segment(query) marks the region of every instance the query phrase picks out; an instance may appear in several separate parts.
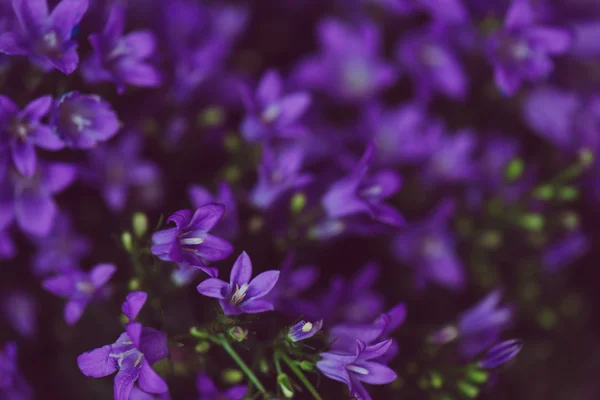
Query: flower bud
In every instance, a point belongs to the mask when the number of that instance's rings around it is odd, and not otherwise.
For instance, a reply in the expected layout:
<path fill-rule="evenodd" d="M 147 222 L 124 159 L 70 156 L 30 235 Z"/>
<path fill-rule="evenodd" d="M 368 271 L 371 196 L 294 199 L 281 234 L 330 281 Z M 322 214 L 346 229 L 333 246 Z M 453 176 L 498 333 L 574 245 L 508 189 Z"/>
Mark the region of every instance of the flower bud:
<path fill-rule="evenodd" d="M 132 223 L 133 231 L 136 237 L 141 238 L 147 232 L 148 226 L 148 220 L 145 214 L 139 212 L 135 212 L 132 218 Z"/>
<path fill-rule="evenodd" d="M 293 213 L 296 214 L 302 211 L 306 205 L 307 199 L 305 194 L 303 193 L 295 193 L 292 197 L 290 201 L 290 208 Z"/>
<path fill-rule="evenodd" d="M 243 380 L 244 376 L 241 370 L 235 369 L 225 369 L 222 374 L 223 381 L 227 383 L 228 384 L 232 385 L 240 383 Z"/>
<path fill-rule="evenodd" d="M 248 330 L 243 328 L 239 326 L 235 326 L 231 328 L 228 331 L 229 336 L 234 340 L 238 342 L 243 342 L 241 341 L 247 340 L 246 339 L 248 335 Z"/>
<path fill-rule="evenodd" d="M 285 398 L 293 398 L 294 394 L 294 392 L 293 387 L 289 378 L 286 374 L 282 373 L 278 375 L 277 380 L 279 387 L 280 387 Z"/>
<path fill-rule="evenodd" d="M 301 321 L 296 324 L 290 328 L 286 336 L 289 341 L 294 343 L 303 340 L 305 340 L 313 336 L 321 329 L 323 322 L 324 321 L 320 320 L 314 323 L 309 322 Z"/>
<path fill-rule="evenodd" d="M 479 394 L 480 389 L 472 384 L 465 381 L 460 381 L 457 383 L 457 387 L 461 394 L 470 399 L 476 398 Z"/>
<path fill-rule="evenodd" d="M 196 327 L 192 327 L 190 330 L 190 335 L 197 338 L 208 338 L 209 336 L 209 334 L 204 330 L 200 329 Z"/>
<path fill-rule="evenodd" d="M 200 353 L 206 353 L 210 348 L 210 343 L 206 341 L 200 341 L 195 347 L 195 352 Z"/>
<path fill-rule="evenodd" d="M 315 364 L 309 361 L 305 360 L 304 360 L 299 363 L 301 369 L 308 372 L 312 372 L 314 370 Z"/>
<path fill-rule="evenodd" d="M 131 233 L 127 231 L 126 231 L 121 234 L 121 243 L 123 247 L 127 252 L 131 252 L 133 249 L 133 239 Z"/>
<path fill-rule="evenodd" d="M 506 363 L 515 357 L 519 353 L 523 346 L 523 343 L 519 340 L 512 339 L 510 340 L 504 341 L 494 346 L 488 351 L 483 359 L 479 363 L 479 367 L 487 369 L 494 369 Z"/>

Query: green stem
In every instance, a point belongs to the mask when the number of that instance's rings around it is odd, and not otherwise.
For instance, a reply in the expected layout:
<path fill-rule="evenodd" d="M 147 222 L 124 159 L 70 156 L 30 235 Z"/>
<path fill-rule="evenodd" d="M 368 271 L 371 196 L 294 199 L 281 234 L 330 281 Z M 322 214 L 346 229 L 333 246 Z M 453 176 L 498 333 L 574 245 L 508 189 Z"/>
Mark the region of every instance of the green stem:
<path fill-rule="evenodd" d="M 219 335 L 217 342 L 231 357 L 254 385 L 258 389 L 261 394 L 266 394 L 265 388 L 252 371 L 247 365 L 240 357 L 223 335 Z"/>
<path fill-rule="evenodd" d="M 306 377 L 304 374 L 285 353 L 277 352 L 276 354 L 276 358 L 281 358 L 297 377 L 304 385 L 316 400 L 323 400 L 315 388 Z"/>

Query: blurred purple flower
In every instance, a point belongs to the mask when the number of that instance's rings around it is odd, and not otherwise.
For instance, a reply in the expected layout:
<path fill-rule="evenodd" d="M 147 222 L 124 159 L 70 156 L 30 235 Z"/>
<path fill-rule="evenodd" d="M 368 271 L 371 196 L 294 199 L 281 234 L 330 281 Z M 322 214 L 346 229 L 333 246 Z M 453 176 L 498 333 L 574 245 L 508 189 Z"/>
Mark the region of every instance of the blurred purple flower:
<path fill-rule="evenodd" d="M 36 300 L 31 294 L 21 291 L 13 291 L 4 296 L 2 303 L 2 310 L 4 315 L 9 323 L 17 333 L 26 338 L 31 339 L 35 337 L 37 333 L 38 323 L 38 308 Z"/>
<path fill-rule="evenodd" d="M 144 392 L 158 394 L 167 392 L 168 388 L 165 381 L 152 369 L 151 365 L 168 356 L 167 335 L 163 332 L 151 328 L 142 326 L 139 322 L 130 322 L 125 326 L 125 333 L 121 334 L 115 343 L 101 347 L 79 355 L 77 361 L 80 370 L 86 376 L 96 378 L 104 377 L 117 372 L 114 381 L 114 400 L 129 400 L 129 396 L 135 382 L 138 381 L 139 386 Z M 122 307 L 122 311 L 129 319 L 133 321 L 147 300 L 147 294 L 143 292 L 132 292 L 127 297 Z"/>
<path fill-rule="evenodd" d="M 494 74 L 496 83 L 502 92 L 507 95 L 513 95 L 519 88 L 524 80 L 537 81 L 548 76 L 553 71 L 553 64 L 550 55 L 557 55 L 564 54 L 571 44 L 573 37 L 571 33 L 564 29 L 536 24 L 536 13 L 532 4 L 527 0 L 514 0 L 506 14 L 504 27 L 491 37 L 487 45 L 488 56 L 494 67 Z"/>
<path fill-rule="evenodd" d="M 243 88 L 243 99 L 247 109 L 247 114 L 243 120 L 240 129 L 245 139 L 252 142 L 257 141 L 266 141 L 275 137 L 295 137 L 303 133 L 304 129 L 298 122 L 311 104 L 311 95 L 305 92 L 296 92 L 283 95 L 283 82 L 279 73 L 275 70 L 269 70 L 263 75 L 253 96 L 248 88 Z"/>
<path fill-rule="evenodd" d="M 0 229 L 0 260 L 7 259 L 11 259 L 17 255 L 17 249 L 12 239 L 10 234 L 6 228 L 6 230 Z"/>
<path fill-rule="evenodd" d="M 272 270 L 261 273 L 251 280 L 252 272 L 252 265 L 249 256 L 243 251 L 235 262 L 231 271 L 229 283 L 216 278 L 209 278 L 200 283 L 197 287 L 198 292 L 205 296 L 219 299 L 225 315 L 232 315 L 245 313 L 250 314 L 274 310 L 273 302 L 263 299 L 273 288 L 276 284 L 279 277 L 279 271 Z"/>
<path fill-rule="evenodd" d="M 74 165 L 60 163 L 39 164 L 34 176 L 28 178 L 21 175 L 15 170 L 9 170 L 8 175 L 0 184 L 0 230 L 6 227 L 15 219 L 21 230 L 36 236 L 45 236 L 50 232 L 57 212 L 57 206 L 52 196 L 67 188 L 75 179 L 77 171 Z"/>
<path fill-rule="evenodd" d="M 313 323 L 302 320 L 295 324 L 294 326 L 290 327 L 288 332 L 285 337 L 292 342 L 297 342 L 308 339 L 312 337 L 321 330 L 323 324 L 323 320 L 320 320 Z"/>
<path fill-rule="evenodd" d="M 40 119 L 46 115 L 52 104 L 52 96 L 44 96 L 31 101 L 23 110 L 19 110 L 18 106 L 8 97 L 0 95 L 0 147 L 9 148 L 15 166 L 20 173 L 28 177 L 33 175 L 37 166 L 37 158 L 35 146 L 48 150 L 58 150 L 64 147 L 62 140 L 52 132 L 51 128 L 44 124 L 40 123 Z"/>
<path fill-rule="evenodd" d="M 18 22 L 13 31 L 8 31 L 0 34 L 0 52 L 12 55 L 28 55 L 35 64 L 48 71 L 54 67 L 66 74 L 71 74 L 77 67 L 79 60 L 77 52 L 77 43 L 73 40 L 71 35 L 74 27 L 79 24 L 88 7 L 88 0 L 61 0 L 49 14 L 47 0 L 12 0 L 13 9 Z"/>
<path fill-rule="evenodd" d="M 415 278 L 417 286 L 422 288 L 430 281 L 453 290 L 461 289 L 465 283 L 465 272 L 462 263 L 458 257 L 453 233 L 448 229 L 448 221 L 454 213 L 454 201 L 444 200 L 425 219 L 408 227 L 396 236 L 392 243 L 392 252 L 398 260 L 415 269 Z"/>
<path fill-rule="evenodd" d="M 74 325 L 81 317 L 87 305 L 101 294 L 104 287 L 116 271 L 116 267 L 112 264 L 98 264 L 88 272 L 86 272 L 76 269 L 67 270 L 56 276 L 46 279 L 42 283 L 44 289 L 58 296 L 68 299 L 64 311 L 64 317 L 67 324 Z"/>
<path fill-rule="evenodd" d="M 380 34 L 376 25 L 369 23 L 363 23 L 357 26 L 352 26 L 334 18 L 329 18 L 320 22 L 317 29 L 321 52 L 317 55 L 300 62 L 294 75 L 294 81 L 303 87 L 323 90 L 332 97 L 344 101 L 352 102 L 366 100 L 392 85 L 397 80 L 397 71 L 380 56 Z"/>
<path fill-rule="evenodd" d="M 105 102 L 99 95 L 83 95 L 76 91 L 72 91 L 63 95 L 58 101 L 54 109 L 51 114 L 51 124 L 55 132 L 61 137 L 65 144 L 69 147 L 81 149 L 88 149 L 96 146 L 98 142 L 104 142 L 111 138 L 117 133 L 120 128 L 120 123 L 116 114 L 112 109 L 109 103 Z"/>
<path fill-rule="evenodd" d="M 474 132 L 467 130 L 461 130 L 452 135 L 447 135 L 437 142 L 437 146 L 432 156 L 424 167 L 422 178 L 427 184 L 432 185 L 443 183 L 453 184 L 471 180 L 476 177 L 478 172 L 475 164 L 472 158 L 477 145 L 477 141 Z"/>
<path fill-rule="evenodd" d="M 216 235 L 221 236 L 227 239 L 234 239 L 237 235 L 239 228 L 237 204 L 234 194 L 228 182 L 223 182 L 218 185 L 216 194 L 212 195 L 207 189 L 199 185 L 190 185 L 188 188 L 188 193 L 191 203 L 194 208 L 199 208 L 210 203 L 216 203 L 224 205 L 225 209 L 223 216 L 218 225 L 211 231 Z"/>
<path fill-rule="evenodd" d="M 356 341 L 356 351 L 354 354 L 350 353 L 343 353 L 331 352 L 321 353 L 322 360 L 317 363 L 317 368 L 325 375 L 334 380 L 347 384 L 350 391 L 350 396 L 355 397 L 361 400 L 371 400 L 371 397 L 366 390 L 362 382 L 369 384 L 379 385 L 391 383 L 397 378 L 396 373 L 390 368 L 373 360 L 378 358 L 385 354 L 391 345 L 392 341 L 391 339 L 371 345 L 367 345 L 363 342 L 359 340 Z"/>
<path fill-rule="evenodd" d="M 35 398 L 34 393 L 31 387 L 18 370 L 17 359 L 17 345 L 13 342 L 7 342 L 4 346 L 4 350 L 0 350 L 0 398 L 3 400 L 31 400 Z"/>
<path fill-rule="evenodd" d="M 572 233 L 561 239 L 548 245 L 542 254 L 542 264 L 547 271 L 556 272 L 568 265 L 576 261 L 587 253 L 590 249 L 590 239 L 582 232 L 578 231 Z"/>
<path fill-rule="evenodd" d="M 208 233 L 217 224 L 224 214 L 225 207 L 219 204 L 211 203 L 198 208 L 193 214 L 190 210 L 179 210 L 167 218 L 167 223 L 174 222 L 176 227 L 162 230 L 155 233 L 152 237 L 152 243 L 151 252 L 162 260 L 175 262 L 181 265 L 198 267 L 212 277 L 217 277 L 217 268 L 205 267 L 205 262 L 219 261 L 229 256 L 233 250 L 231 244 L 223 239 Z"/>
<path fill-rule="evenodd" d="M 199 373 L 196 378 L 196 387 L 200 395 L 199 400 L 242 400 L 247 392 L 247 385 L 236 385 L 222 392 L 219 391 L 209 376 L 204 373 Z"/>
<path fill-rule="evenodd" d="M 481 368 L 490 369 L 495 369 L 506 363 L 515 357 L 519 353 L 523 346 L 523 343 L 519 340 L 512 339 L 501 342 L 489 349 L 482 360 L 478 364 Z"/>
<path fill-rule="evenodd" d="M 123 93 L 126 85 L 145 87 L 158 87 L 161 82 L 161 76 L 158 70 L 146 61 L 154 55 L 156 48 L 156 38 L 150 30 L 142 30 L 134 31 L 124 35 L 125 25 L 125 8 L 117 3 L 110 7 L 108 19 L 102 33 L 94 33 L 89 36 L 89 40 L 95 53 L 82 63 L 82 74 L 87 83 L 111 82 L 115 83 L 119 93 Z"/>

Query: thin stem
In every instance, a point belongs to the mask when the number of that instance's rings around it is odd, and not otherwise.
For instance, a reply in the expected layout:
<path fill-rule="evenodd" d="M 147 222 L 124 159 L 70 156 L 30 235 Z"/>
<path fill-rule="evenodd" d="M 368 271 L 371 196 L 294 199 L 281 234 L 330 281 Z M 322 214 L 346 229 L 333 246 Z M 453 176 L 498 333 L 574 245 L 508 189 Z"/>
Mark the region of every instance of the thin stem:
<path fill-rule="evenodd" d="M 225 338 L 223 335 L 219 335 L 219 339 L 217 341 L 236 363 L 258 390 L 264 395 L 267 393 L 264 387 L 253 372 L 241 358 Z"/>
<path fill-rule="evenodd" d="M 277 352 L 276 357 L 280 357 L 291 370 L 304 385 L 316 400 L 323 400 L 315 388 L 306 377 L 303 373 L 286 354 L 281 352 Z"/>

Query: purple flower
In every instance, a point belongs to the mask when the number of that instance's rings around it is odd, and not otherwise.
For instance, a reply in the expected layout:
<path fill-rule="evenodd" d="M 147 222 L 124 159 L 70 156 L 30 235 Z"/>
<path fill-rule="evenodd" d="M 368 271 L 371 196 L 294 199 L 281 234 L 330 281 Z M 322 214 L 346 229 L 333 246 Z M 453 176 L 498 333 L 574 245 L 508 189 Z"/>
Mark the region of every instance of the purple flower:
<path fill-rule="evenodd" d="M 43 96 L 32 101 L 21 111 L 9 97 L 0 95 L 0 147 L 9 148 L 15 166 L 20 173 L 28 177 L 33 175 L 37 166 L 37 157 L 34 146 L 49 150 L 58 150 L 64 147 L 63 141 L 53 133 L 50 127 L 40 123 L 40 119 L 47 114 L 52 104 L 52 96 Z"/>
<path fill-rule="evenodd" d="M 200 395 L 199 400 L 241 400 L 247 394 L 247 385 L 240 385 L 234 386 L 222 392 L 219 391 L 209 376 L 204 373 L 199 373 L 196 378 L 196 387 Z"/>
<path fill-rule="evenodd" d="M 519 353 L 523 346 L 523 341 L 513 339 L 501 342 L 489 349 L 482 360 L 478 364 L 481 368 L 490 369 L 495 369 L 511 360 Z"/>
<path fill-rule="evenodd" d="M 236 237 L 239 229 L 238 215 L 237 208 L 237 203 L 231 187 L 227 182 L 223 182 L 218 185 L 216 194 L 214 196 L 206 189 L 199 185 L 190 185 L 188 188 L 188 194 L 191 203 L 194 208 L 199 208 L 210 203 L 216 203 L 225 205 L 225 211 L 219 225 L 212 229 L 214 233 L 227 239 L 232 239 Z"/>
<path fill-rule="evenodd" d="M 64 315 L 65 321 L 70 325 L 74 325 L 81 317 L 86 306 L 99 295 L 104 287 L 116 271 L 116 267 L 111 264 L 98 264 L 87 273 L 77 269 L 73 269 L 65 271 L 61 274 L 43 281 L 42 286 L 48 291 L 58 296 L 69 299 L 65 306 Z"/>
<path fill-rule="evenodd" d="M 406 69 L 414 81 L 418 100 L 425 102 L 429 101 L 436 92 L 443 94 L 453 99 L 463 100 L 466 95 L 468 88 L 468 80 L 462 66 L 448 40 L 452 37 L 445 25 L 434 24 L 425 30 L 403 36 L 396 49 L 396 56 L 401 65 Z"/>
<path fill-rule="evenodd" d="M 339 20 L 329 18 L 320 22 L 318 26 L 318 33 L 321 50 L 320 54 L 301 62 L 295 73 L 295 79 L 298 84 L 311 88 L 320 89 L 337 99 L 350 102 L 366 100 L 392 85 L 396 80 L 397 73 L 393 66 L 387 63 L 379 56 L 380 48 L 380 34 L 375 24 L 363 23 L 357 26 L 350 26 Z"/>
<path fill-rule="evenodd" d="M 50 232 L 57 212 L 57 207 L 52 196 L 67 188 L 75 179 L 77 170 L 74 166 L 62 163 L 47 163 L 38 165 L 36 172 L 32 177 L 24 177 L 15 170 L 9 170 L 8 175 L 0 184 L 0 230 L 7 226 L 15 219 L 22 231 L 38 236 L 45 236 Z"/>
<path fill-rule="evenodd" d="M 303 132 L 303 128 L 298 123 L 298 119 L 306 112 L 311 102 L 311 96 L 305 92 L 299 92 L 283 95 L 283 85 L 282 78 L 276 70 L 269 70 L 263 76 L 260 81 L 253 97 L 244 89 L 244 99 L 248 113 L 242 122 L 240 130 L 247 141 L 262 141 L 277 137 L 294 137 Z"/>
<path fill-rule="evenodd" d="M 315 323 L 307 322 L 303 320 L 295 324 L 294 326 L 290 327 L 288 332 L 285 337 L 290 341 L 295 343 L 296 342 L 308 339 L 312 337 L 321 330 L 323 324 L 323 320 L 316 321 Z"/>
<path fill-rule="evenodd" d="M 12 327 L 16 331 L 22 336 L 31 339 L 35 337 L 37 333 L 38 321 L 37 322 L 38 307 L 35 299 L 31 294 L 21 291 L 15 291 L 6 295 L 2 301 L 2 310 L 4 315 Z"/>
<path fill-rule="evenodd" d="M 23 377 L 18 369 L 17 361 L 17 345 L 13 342 L 7 342 L 5 345 L 3 350 L 0 349 L 0 397 L 3 400 L 30 400 L 34 399 L 34 392 L 28 383 Z"/>
<path fill-rule="evenodd" d="M 106 24 L 102 33 L 90 34 L 89 40 L 95 53 L 82 63 L 82 73 L 87 82 L 92 83 L 107 82 L 114 82 L 117 86 L 119 93 L 123 92 L 126 85 L 145 87 L 155 87 L 160 85 L 161 77 L 156 68 L 146 62 L 148 58 L 152 57 L 156 49 L 156 39 L 153 33 L 147 30 L 134 31 L 124 35 L 125 21 L 125 8 L 120 5 L 112 5 Z"/>
<path fill-rule="evenodd" d="M 395 208 L 382 202 L 392 196 L 401 188 L 401 178 L 394 170 L 381 170 L 369 176 L 367 174 L 373 154 L 374 147 L 371 143 L 356 166 L 350 174 L 333 183 L 323 196 L 322 203 L 330 219 L 334 219 L 365 214 L 378 221 L 393 226 L 400 226 L 403 222 L 403 218 Z"/>
<path fill-rule="evenodd" d="M 120 124 L 117 116 L 108 103 L 102 100 L 101 96 L 93 95 L 81 95 L 76 90 L 65 94 L 59 99 L 51 115 L 51 123 L 55 131 L 62 139 L 67 146 L 73 148 L 86 149 L 94 147 L 97 143 L 106 141 L 114 136 L 120 128 Z"/>
<path fill-rule="evenodd" d="M 12 259 L 17 253 L 17 249 L 14 243 L 8 230 L 4 230 L 0 229 L 0 260 L 7 259 Z"/>
<path fill-rule="evenodd" d="M 52 229 L 48 235 L 42 238 L 34 238 L 37 249 L 32 262 L 32 268 L 34 273 L 40 276 L 44 276 L 54 272 L 60 272 L 77 267 L 81 259 L 89 253 L 90 249 L 90 242 L 88 238 L 74 232 L 71 220 L 66 213 L 62 212 L 57 215 Z"/>
<path fill-rule="evenodd" d="M 11 0 L 18 23 L 14 31 L 7 31 L 0 35 L 0 52 L 12 55 L 28 55 L 32 61 L 45 70 L 50 70 L 53 66 L 66 74 L 71 74 L 77 67 L 79 60 L 77 52 L 77 44 L 72 38 L 71 34 L 74 27 L 79 24 L 88 7 L 88 0 L 63 0 L 58 3 L 51 13 L 49 13 L 47 0 Z"/>
<path fill-rule="evenodd" d="M 301 172 L 304 157 L 304 153 L 302 148 L 298 146 L 286 146 L 281 148 L 275 149 L 269 146 L 263 146 L 263 158 L 261 163 L 258 168 L 258 181 L 250 194 L 250 198 L 253 205 L 260 209 L 265 210 L 269 209 L 283 194 L 293 189 L 297 189 L 306 185 L 312 181 L 312 176 Z"/>
<path fill-rule="evenodd" d="M 151 248 L 151 252 L 162 260 L 175 262 L 179 264 L 195 266 L 213 277 L 217 276 L 216 268 L 205 267 L 205 262 L 219 261 L 229 256 L 233 250 L 231 244 L 224 240 L 208 233 L 217 224 L 224 214 L 225 207 L 219 204 L 211 203 L 198 208 L 193 214 L 190 210 L 180 210 L 171 215 L 166 222 L 174 222 L 176 227 L 158 231 L 152 237 L 153 246 Z"/>
<path fill-rule="evenodd" d="M 197 288 L 198 292 L 208 297 L 217 298 L 222 306 L 225 315 L 232 315 L 245 313 L 250 314 L 269 311 L 274 309 L 273 303 L 262 298 L 266 295 L 273 289 L 279 277 L 279 271 L 272 270 L 261 273 L 251 280 L 252 272 L 252 265 L 249 256 L 243 251 L 235 262 L 231 271 L 229 283 L 216 278 L 209 278 L 200 283 Z"/>
<path fill-rule="evenodd" d="M 347 353 L 327 352 L 321 354 L 322 360 L 317 363 L 317 368 L 328 377 L 334 380 L 347 384 L 350 391 L 350 395 L 360 400 L 372 400 L 370 396 L 363 385 L 363 383 L 378 385 L 387 384 L 395 380 L 397 376 L 395 372 L 388 367 L 373 360 L 379 358 L 387 352 L 392 343 L 391 339 L 368 346 L 360 340 L 356 340 L 356 353 Z"/>
<path fill-rule="evenodd" d="M 475 133 L 469 130 L 461 130 L 451 136 L 445 136 L 438 142 L 434 153 L 423 169 L 423 178 L 430 186 L 439 183 L 458 183 L 468 181 L 475 178 L 477 173 L 476 165 L 472 159 L 477 143 Z"/>
<path fill-rule="evenodd" d="M 114 381 L 114 400 L 129 400 L 129 396 L 135 382 L 138 381 L 139 386 L 144 392 L 158 394 L 167 392 L 168 388 L 164 380 L 152 369 L 151 365 L 168 356 L 167 337 L 165 333 L 149 327 L 143 327 L 140 323 L 132 322 L 125 326 L 125 333 L 121 334 L 115 343 L 78 355 L 77 362 L 80 370 L 86 376 L 96 378 L 104 377 L 117 372 Z M 132 292 L 127 297 L 122 307 L 123 313 L 128 317 L 130 321 L 134 320 L 146 301 L 148 295 L 144 292 Z"/>
<path fill-rule="evenodd" d="M 150 186 L 159 180 L 160 172 L 156 164 L 141 157 L 142 145 L 142 139 L 137 133 L 131 133 L 124 136 L 116 143 L 109 145 L 98 147 L 88 153 L 88 168 L 83 171 L 83 177 L 90 184 L 102 190 L 104 200 L 111 211 L 122 211 L 126 204 L 129 191 L 133 187 L 141 188 Z"/>
<path fill-rule="evenodd" d="M 558 55 L 566 52 L 572 41 L 572 36 L 570 32 L 564 29 L 550 27 L 536 24 L 536 13 L 528 0 L 514 0 L 507 12 L 504 28 L 491 37 L 488 43 L 488 52 L 490 60 L 493 65 L 496 84 L 507 95 L 512 95 L 518 90 L 524 80 L 537 81 L 549 75 L 553 69 L 553 64 L 550 55 Z"/>
<path fill-rule="evenodd" d="M 590 240 L 583 232 L 577 231 L 549 245 L 542 254 L 542 263 L 545 269 L 549 271 L 556 272 L 577 260 L 584 255 L 590 250 Z"/>
<path fill-rule="evenodd" d="M 415 269 L 415 279 L 418 287 L 423 287 L 427 282 L 431 281 L 448 288 L 456 290 L 462 288 L 465 282 L 465 273 L 462 263 L 456 253 L 455 241 L 452 233 L 448 228 L 448 221 L 453 214 L 454 206 L 453 202 L 446 200 L 439 204 L 425 220 L 410 226 L 396 236 L 392 243 L 393 252 L 397 259 Z"/>

